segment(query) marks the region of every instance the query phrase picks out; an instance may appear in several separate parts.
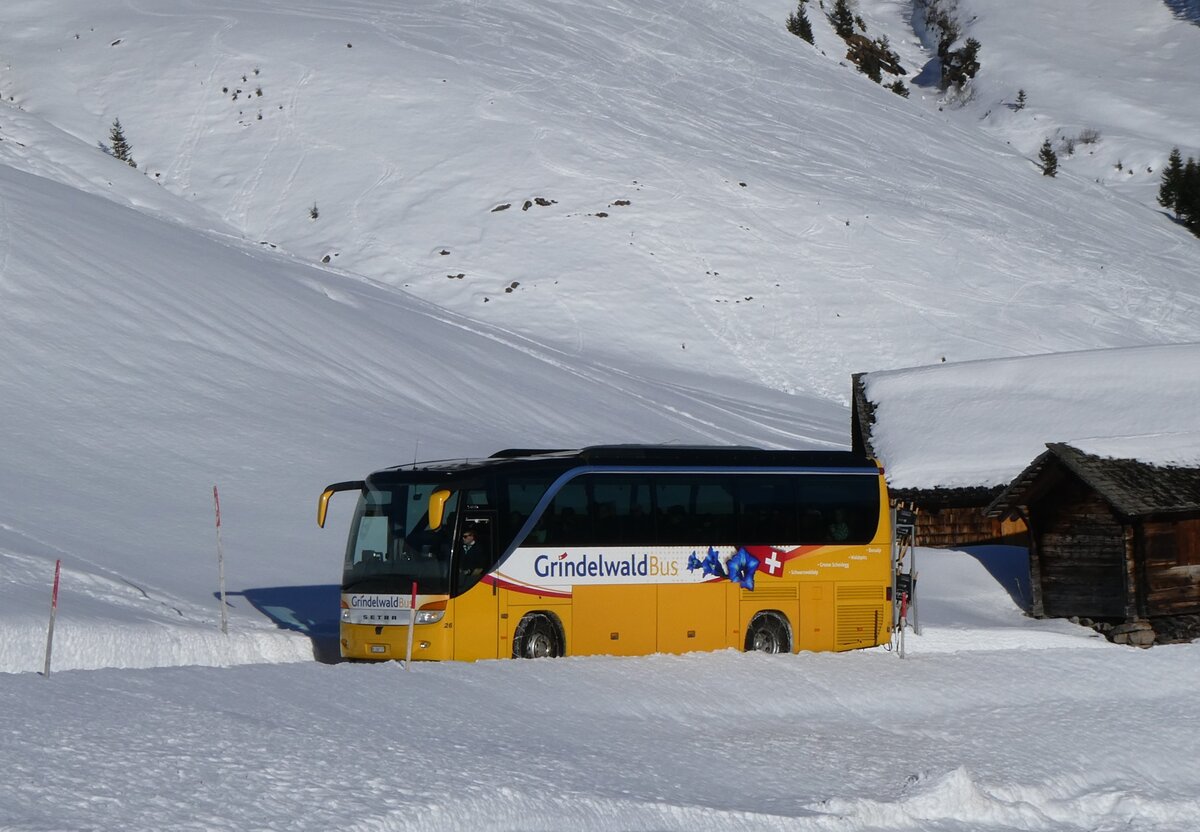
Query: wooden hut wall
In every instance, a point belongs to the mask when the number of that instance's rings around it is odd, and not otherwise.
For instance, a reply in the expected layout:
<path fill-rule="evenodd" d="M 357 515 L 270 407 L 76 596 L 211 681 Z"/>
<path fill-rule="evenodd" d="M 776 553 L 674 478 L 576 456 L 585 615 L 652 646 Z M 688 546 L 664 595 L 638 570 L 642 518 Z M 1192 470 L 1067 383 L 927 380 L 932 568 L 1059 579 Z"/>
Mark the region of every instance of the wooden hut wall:
<path fill-rule="evenodd" d="M 1127 564 L 1124 527 L 1109 505 L 1097 494 L 1073 477 L 1062 477 L 1059 488 L 1053 489 L 1030 508 L 1038 566 L 1032 580 L 1039 582 L 1043 613 L 1052 617 L 1086 616 L 1096 618 L 1125 618 L 1128 612 L 1126 589 Z"/>
<path fill-rule="evenodd" d="M 1027 545 L 1027 531 L 1024 521 L 1017 519 L 1001 521 L 984 516 L 982 505 L 970 507 L 934 508 L 921 507 L 917 517 L 917 541 L 919 545 L 933 547 L 949 547 L 990 544 Z"/>
<path fill-rule="evenodd" d="M 1141 549 L 1142 557 L 1140 581 L 1145 588 L 1142 600 L 1143 614 L 1148 616 L 1185 615 L 1200 613 L 1200 518 L 1174 521 L 1146 521 L 1141 526 Z"/>

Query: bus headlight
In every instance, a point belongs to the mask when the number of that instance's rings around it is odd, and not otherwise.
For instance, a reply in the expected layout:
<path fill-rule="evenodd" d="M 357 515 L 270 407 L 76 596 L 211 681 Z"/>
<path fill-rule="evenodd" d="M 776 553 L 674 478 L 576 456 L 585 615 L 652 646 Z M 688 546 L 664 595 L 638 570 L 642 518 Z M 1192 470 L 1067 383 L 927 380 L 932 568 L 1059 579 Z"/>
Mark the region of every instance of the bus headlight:
<path fill-rule="evenodd" d="M 436 610 L 419 610 L 416 615 L 415 624 L 433 624 L 439 622 L 444 617 L 445 609 Z"/>

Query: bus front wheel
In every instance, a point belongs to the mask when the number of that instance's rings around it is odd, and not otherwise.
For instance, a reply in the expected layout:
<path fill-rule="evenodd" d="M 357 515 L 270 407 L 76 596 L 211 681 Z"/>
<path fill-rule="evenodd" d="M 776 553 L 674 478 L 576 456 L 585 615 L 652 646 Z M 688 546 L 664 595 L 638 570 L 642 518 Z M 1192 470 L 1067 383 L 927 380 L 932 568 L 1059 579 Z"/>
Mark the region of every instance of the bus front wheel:
<path fill-rule="evenodd" d="M 532 614 L 524 616 L 518 625 L 513 637 L 513 658 L 551 658 L 563 656 L 565 652 L 561 633 L 557 625 L 547 614 Z"/>
<path fill-rule="evenodd" d="M 787 624 L 776 612 L 759 612 L 751 621 L 746 633 L 745 652 L 755 651 L 775 654 L 791 652 L 790 636 Z"/>

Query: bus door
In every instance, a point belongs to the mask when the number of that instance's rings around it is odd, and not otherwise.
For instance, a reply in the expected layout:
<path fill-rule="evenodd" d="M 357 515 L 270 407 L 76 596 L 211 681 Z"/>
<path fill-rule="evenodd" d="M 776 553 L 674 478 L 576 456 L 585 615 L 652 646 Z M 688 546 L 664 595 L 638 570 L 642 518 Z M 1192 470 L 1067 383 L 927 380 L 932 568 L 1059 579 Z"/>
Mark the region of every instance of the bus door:
<path fill-rule="evenodd" d="M 466 661 L 498 657 L 498 593 L 494 584 L 480 582 L 494 567 L 498 543 L 497 537 L 496 512 L 474 509 L 465 511 L 459 526 L 459 536 L 455 543 L 453 558 L 453 622 L 454 660 Z"/>

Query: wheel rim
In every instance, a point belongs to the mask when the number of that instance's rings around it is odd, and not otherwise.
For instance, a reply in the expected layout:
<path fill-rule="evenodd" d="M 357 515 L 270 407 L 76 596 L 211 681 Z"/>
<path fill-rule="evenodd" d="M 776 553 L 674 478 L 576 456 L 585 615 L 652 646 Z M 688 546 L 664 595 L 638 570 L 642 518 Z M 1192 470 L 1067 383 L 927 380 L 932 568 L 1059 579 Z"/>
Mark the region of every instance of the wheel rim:
<path fill-rule="evenodd" d="M 753 650 L 770 653 L 779 653 L 779 644 L 775 634 L 764 628 L 756 631 L 753 641 Z"/>
<path fill-rule="evenodd" d="M 754 625 L 751 635 L 750 645 L 752 650 L 774 654 L 782 653 L 784 649 L 784 635 L 778 622 L 770 619 L 760 621 Z"/>
<path fill-rule="evenodd" d="M 535 632 L 530 637 L 527 644 L 526 655 L 531 658 L 549 657 L 553 655 L 553 644 L 549 635 L 543 632 Z"/>

